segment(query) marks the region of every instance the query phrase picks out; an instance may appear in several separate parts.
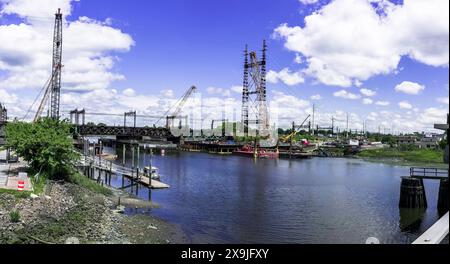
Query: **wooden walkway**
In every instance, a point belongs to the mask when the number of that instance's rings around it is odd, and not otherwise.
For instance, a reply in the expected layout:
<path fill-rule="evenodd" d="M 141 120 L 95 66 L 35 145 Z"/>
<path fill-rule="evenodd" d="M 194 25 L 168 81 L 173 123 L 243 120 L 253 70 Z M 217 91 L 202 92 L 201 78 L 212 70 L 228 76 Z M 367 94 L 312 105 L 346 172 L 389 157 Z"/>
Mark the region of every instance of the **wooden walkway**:
<path fill-rule="evenodd" d="M 108 172 L 112 174 L 121 175 L 132 180 L 137 181 L 141 184 L 149 188 L 154 189 L 166 189 L 171 187 L 168 184 L 155 180 L 149 178 L 144 175 L 143 171 L 122 166 L 117 165 L 110 161 L 105 160 L 98 157 L 82 156 L 81 160 L 76 164 L 79 166 L 88 167 L 90 166 L 98 170 Z"/>

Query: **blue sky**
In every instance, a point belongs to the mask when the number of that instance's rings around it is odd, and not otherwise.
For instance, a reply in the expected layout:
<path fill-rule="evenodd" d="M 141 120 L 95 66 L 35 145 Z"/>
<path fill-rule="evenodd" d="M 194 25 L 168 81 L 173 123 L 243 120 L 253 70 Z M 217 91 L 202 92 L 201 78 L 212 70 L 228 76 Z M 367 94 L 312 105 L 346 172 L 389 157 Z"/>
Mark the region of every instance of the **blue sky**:
<path fill-rule="evenodd" d="M 242 84 L 243 66 L 243 49 L 247 43 L 252 50 L 260 51 L 263 38 L 268 41 L 268 88 L 269 100 L 279 105 L 281 117 L 301 120 L 317 106 L 317 124 L 326 125 L 332 115 L 342 120 L 349 112 L 354 129 L 360 129 L 365 121 L 373 131 L 382 126 L 398 131 L 430 130 L 434 122 L 444 122 L 448 107 L 448 50 L 449 24 L 448 0 L 421 1 L 345 0 L 325 1 L 303 0 L 216 1 L 198 0 L 187 1 L 175 0 L 158 1 L 52 0 L 35 1 L 0 0 L 0 96 L 0 102 L 6 103 L 12 116 L 23 117 L 50 73 L 50 55 L 53 14 L 57 7 L 61 7 L 66 15 L 64 32 L 65 38 L 62 108 L 66 111 L 77 107 L 117 113 L 132 109 L 145 114 L 161 114 L 193 84 L 199 88 L 203 99 L 210 108 L 220 108 L 223 102 L 236 108 L 240 106 L 239 88 Z"/>

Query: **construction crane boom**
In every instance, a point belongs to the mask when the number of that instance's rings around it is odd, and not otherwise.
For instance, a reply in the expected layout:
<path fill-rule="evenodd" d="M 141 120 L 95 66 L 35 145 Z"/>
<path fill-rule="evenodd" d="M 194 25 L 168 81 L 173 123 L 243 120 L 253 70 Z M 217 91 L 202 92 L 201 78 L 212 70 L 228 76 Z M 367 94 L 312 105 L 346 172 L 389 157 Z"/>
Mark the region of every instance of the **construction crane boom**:
<path fill-rule="evenodd" d="M 166 123 L 166 127 L 168 128 L 170 127 L 170 123 L 169 120 L 173 120 L 179 116 L 183 107 L 187 101 L 197 89 L 196 86 L 191 86 L 189 89 L 178 102 L 169 109 L 164 115 L 167 118 Z M 175 107 L 175 109 L 172 113 L 171 115 L 168 115 L 174 107 Z M 161 119 L 156 122 L 158 123 Z"/>
<path fill-rule="evenodd" d="M 50 86 L 48 86 L 45 91 L 44 96 L 41 102 L 34 118 L 34 122 L 37 122 L 38 120 L 41 116 L 44 109 L 44 108 L 49 96 L 50 96 L 51 90 Z"/>
<path fill-rule="evenodd" d="M 285 141 L 289 140 L 298 134 L 300 131 L 295 129 L 295 125 L 293 128 L 294 131 L 292 132 L 288 135 L 280 139 L 284 142 L 287 142 Z M 302 128 L 305 123 L 311 116 L 312 115 L 308 115 L 305 119 L 301 124 L 302 125 L 300 125 L 296 127 Z"/>
<path fill-rule="evenodd" d="M 51 93 L 52 87 L 52 81 L 54 76 L 53 73 L 55 71 L 52 71 L 52 75 L 48 80 L 44 86 L 45 91 L 44 94 L 34 118 L 34 122 L 37 122 L 38 120 L 41 116 L 45 106 Z"/>
<path fill-rule="evenodd" d="M 62 57 L 62 26 L 63 16 L 59 8 L 55 16 L 55 24 L 54 28 L 53 45 L 52 72 L 50 78 L 45 85 L 45 92 L 35 116 L 34 121 L 35 122 L 39 119 L 42 113 L 47 102 L 49 97 L 51 97 L 51 105 L 49 110 L 51 118 L 58 119 L 59 117 L 61 79 Z"/>
<path fill-rule="evenodd" d="M 181 112 L 181 111 L 183 107 L 187 101 L 196 90 L 197 88 L 194 86 L 192 86 L 185 94 L 182 98 L 182 99 L 176 108 L 177 109 L 173 112 L 172 117 L 178 117 Z"/>

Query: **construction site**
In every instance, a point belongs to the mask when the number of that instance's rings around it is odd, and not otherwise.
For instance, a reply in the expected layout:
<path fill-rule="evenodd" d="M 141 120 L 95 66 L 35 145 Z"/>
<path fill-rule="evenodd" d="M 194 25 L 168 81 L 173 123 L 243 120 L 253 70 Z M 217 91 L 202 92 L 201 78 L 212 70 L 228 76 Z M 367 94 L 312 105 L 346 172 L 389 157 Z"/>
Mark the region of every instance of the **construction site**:
<path fill-rule="evenodd" d="M 438 162 L 448 166 L 448 145 L 444 152 L 441 145 L 446 139 L 444 134 L 396 134 L 382 131 L 369 132 L 365 123 L 362 130 L 353 129 L 348 113 L 346 121 L 331 117 L 328 124 L 317 124 L 318 110 L 313 106 L 312 113 L 294 120 L 288 120 L 289 127 L 279 128 L 271 118 L 271 111 L 268 102 L 267 68 L 270 63 L 269 48 L 264 39 L 260 49 L 249 49 L 245 44 L 243 63 L 240 67 L 243 71 L 242 92 L 242 105 L 239 111 L 240 117 L 200 118 L 193 116 L 186 106 L 201 89 L 195 85 L 188 88 L 181 98 L 161 115 L 149 115 L 133 110 L 123 113 L 102 113 L 102 109 L 91 111 L 81 108 L 65 112 L 61 100 L 63 73 L 63 15 L 59 9 L 55 15 L 51 74 L 22 121 L 40 122 L 43 118 L 62 120 L 65 115 L 72 128 L 73 144 L 80 159 L 73 165 L 77 172 L 98 184 L 122 190 L 136 197 L 151 201 L 160 200 L 164 205 L 173 202 L 180 208 L 186 206 L 180 202 L 191 193 L 198 194 L 207 191 L 196 189 L 204 184 L 212 188 L 209 195 L 231 193 L 231 201 L 241 194 L 245 201 L 227 205 L 230 213 L 235 206 L 258 200 L 255 208 L 266 208 L 260 196 L 250 197 L 253 192 L 262 191 L 266 195 L 279 183 L 290 198 L 280 198 L 279 205 L 298 199 L 314 199 L 317 193 L 312 192 L 304 197 L 291 191 L 290 186 L 272 176 L 279 173 L 291 182 L 292 186 L 297 186 L 304 179 L 307 186 L 318 186 L 317 179 L 323 180 L 330 186 L 339 186 L 325 196 L 325 203 L 331 203 L 340 210 L 342 205 L 333 204 L 332 194 L 340 195 L 342 186 L 350 188 L 359 195 L 360 186 L 351 185 L 360 181 L 356 176 L 349 182 L 342 183 L 342 178 L 353 173 L 351 167 L 353 163 L 358 163 L 358 174 L 362 174 L 361 167 L 367 167 L 374 173 L 377 169 L 369 162 L 354 159 L 363 151 L 400 148 L 431 149 L 435 152 L 445 153 Z M 428 207 L 423 179 L 439 180 L 434 183 L 431 197 L 437 201 L 433 206 L 444 212 L 448 211 L 448 200 L 445 205 L 444 199 L 448 192 L 448 168 L 427 168 L 422 170 L 411 168 L 409 176 L 401 180 L 400 208 L 424 209 Z M 0 160 L 10 164 L 22 161 L 9 148 L 2 149 L 8 139 L 4 130 L 8 123 L 17 121 L 8 117 L 8 110 L 0 103 L 0 151 L 4 157 L 0 156 Z M 203 221 L 219 221 L 227 217 L 215 207 L 211 208 L 196 197 L 195 201 L 191 201 L 187 214 L 197 215 L 193 208 L 198 204 L 218 214 L 212 220 L 201 214 Z M 219 179 L 227 179 L 224 185 L 249 180 L 247 189 L 234 186 L 221 190 L 218 183 L 204 177 L 191 177 L 197 173 Z M 123 123 L 111 125 L 93 122 L 94 118 L 110 118 L 123 119 Z M 255 231 L 245 242 L 264 242 L 264 232 Z M 186 224 L 183 216 L 171 211 L 168 217 L 180 224 Z M 282 235 L 270 242 L 291 241 L 298 242 L 296 236 Z M 199 239 L 194 242 L 220 242 L 214 233 Z M 398 167 L 382 166 L 385 175 L 393 175 L 399 173 Z M 339 242 L 354 242 L 360 239 L 342 231 L 336 232 L 347 238 Z M 307 171 L 309 175 L 315 175 L 318 179 L 291 178 L 303 171 Z M 240 242 L 241 234 L 232 233 L 226 242 Z M 436 124 L 435 128 L 449 133 L 448 117 L 445 124 Z M 403 234 L 404 229 L 391 225 L 389 232 Z M 309 239 L 301 242 L 325 242 L 324 238 L 316 239 L 310 234 Z M 267 171 L 263 187 L 255 179 Z M 193 182 L 192 187 L 179 179 L 180 175 L 187 177 Z M 315 226 L 317 232 L 326 233 L 327 227 Z M 336 167 L 337 172 L 335 181 L 328 180 Z M 423 226 L 415 229 L 415 236 L 425 231 Z M 360 215 L 361 221 L 369 221 L 366 212 Z M 361 198 L 361 194 L 344 203 L 354 202 Z M 296 217 L 286 213 L 294 222 L 300 222 Z M 402 190 L 414 188 L 414 195 Z M 251 223 L 242 220 L 249 229 L 253 228 Z M 217 204 L 222 204 L 223 200 L 211 198 Z M 382 178 L 389 185 L 391 177 Z M 210 228 L 221 230 L 220 224 Z M 239 216 L 229 221 L 238 221 Z M 254 176 L 250 181 L 246 175 Z M 351 159 L 331 159 L 345 157 Z M 192 124 L 201 123 L 200 127 Z M 254 216 L 247 215 L 248 220 Z M 348 211 L 354 210 L 349 206 Z"/>

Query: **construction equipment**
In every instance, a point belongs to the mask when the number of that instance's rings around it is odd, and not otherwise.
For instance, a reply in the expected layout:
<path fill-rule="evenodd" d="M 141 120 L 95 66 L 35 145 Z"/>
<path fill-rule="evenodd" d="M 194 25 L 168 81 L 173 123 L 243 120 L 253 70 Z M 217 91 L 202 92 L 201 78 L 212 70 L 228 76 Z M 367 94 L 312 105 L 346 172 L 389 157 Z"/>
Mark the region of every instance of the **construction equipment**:
<path fill-rule="evenodd" d="M 255 123 L 257 126 L 257 134 L 266 134 L 269 127 L 269 119 L 266 98 L 266 56 L 267 46 L 265 40 L 264 40 L 261 60 L 258 59 L 256 52 L 250 52 L 249 54 L 247 46 L 245 50 L 243 91 L 242 100 L 242 120 L 244 135 L 248 136 L 250 123 Z"/>
<path fill-rule="evenodd" d="M 214 124 L 216 121 L 221 122 L 222 122 L 222 137 L 225 137 L 226 131 L 226 122 L 228 122 L 228 119 L 220 119 L 214 120 L 214 118 L 211 122 L 211 131 L 215 130 L 214 129 Z"/>
<path fill-rule="evenodd" d="M 166 117 L 166 128 L 171 128 L 169 127 L 173 126 L 173 122 L 175 119 L 181 117 L 179 116 L 183 107 L 187 101 L 197 89 L 195 86 L 191 86 L 188 91 L 184 94 L 182 98 L 175 103 L 163 116 Z M 171 115 L 168 114 L 175 108 Z M 155 123 L 157 124 L 161 119 L 161 118 Z"/>
<path fill-rule="evenodd" d="M 289 141 L 293 142 L 293 138 L 301 131 L 298 129 L 304 128 L 304 125 L 306 122 L 311 116 L 312 115 L 308 115 L 306 119 L 300 124 L 302 125 L 296 126 L 294 122 L 293 121 L 293 125 L 292 132 L 290 134 L 280 138 L 280 142 L 281 141 L 285 143 Z"/>
<path fill-rule="evenodd" d="M 63 17 L 60 9 L 59 8 L 55 16 L 55 22 L 53 44 L 53 51 L 52 72 L 51 76 L 44 86 L 45 92 L 38 109 L 34 118 L 35 123 L 41 116 L 45 106 L 49 97 L 51 97 L 50 116 L 55 119 L 59 118 L 60 97 L 61 81 L 62 57 L 62 23 Z"/>
<path fill-rule="evenodd" d="M 61 82 L 62 55 L 62 23 L 63 17 L 60 9 L 59 8 L 56 14 L 54 31 L 53 48 L 53 72 L 52 76 L 53 76 L 51 83 L 52 90 L 51 91 L 51 105 L 50 114 L 51 118 L 55 119 L 59 119 L 60 98 Z"/>
<path fill-rule="evenodd" d="M 56 71 L 52 71 L 52 75 L 51 76 L 47 81 L 44 86 L 43 90 L 45 90 L 44 95 L 41 101 L 37 111 L 34 118 L 33 122 L 37 122 L 39 118 L 40 118 L 42 114 L 49 97 L 52 91 L 52 81 L 54 77 L 54 72 Z M 33 102 L 33 105 L 31 106 L 32 108 L 34 104 Z M 38 97 L 40 94 L 39 92 Z M 30 109 L 29 111 L 31 111 L 31 108 Z"/>

